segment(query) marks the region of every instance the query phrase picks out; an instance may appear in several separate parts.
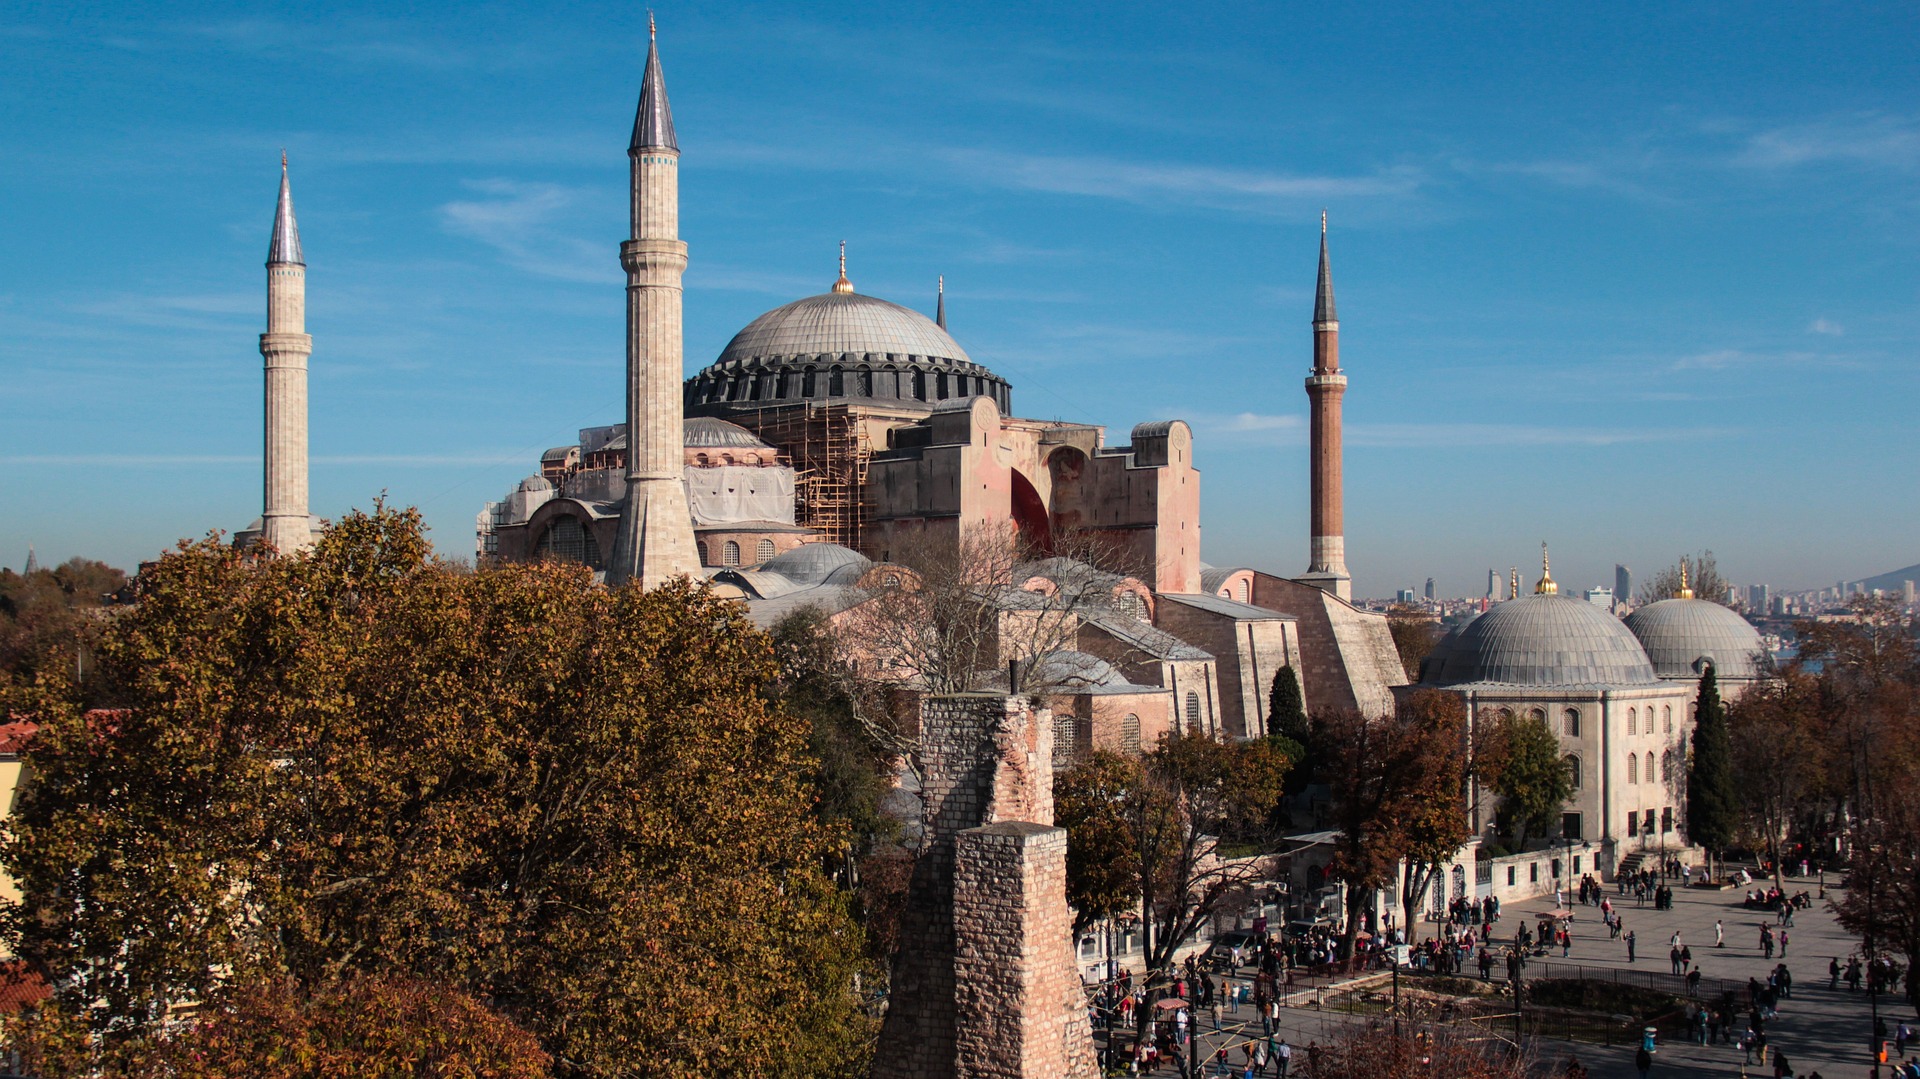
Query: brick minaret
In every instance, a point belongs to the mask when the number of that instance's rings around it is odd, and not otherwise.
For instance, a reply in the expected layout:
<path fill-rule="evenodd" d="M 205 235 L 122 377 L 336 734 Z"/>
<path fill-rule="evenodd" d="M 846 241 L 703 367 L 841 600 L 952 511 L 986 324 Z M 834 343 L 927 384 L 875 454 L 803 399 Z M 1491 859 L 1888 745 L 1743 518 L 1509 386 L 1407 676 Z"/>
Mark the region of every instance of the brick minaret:
<path fill-rule="evenodd" d="M 682 346 L 682 276 L 687 263 L 687 245 L 678 238 L 677 166 L 679 153 L 650 17 L 650 44 L 629 154 L 631 173 L 631 238 L 621 245 L 621 261 L 627 272 L 627 495 L 607 580 L 614 585 L 631 579 L 649 589 L 678 576 L 697 576 L 699 568 L 683 481 Z"/>
<path fill-rule="evenodd" d="M 1323 212 L 1318 280 L 1313 321 L 1314 339 L 1314 369 L 1304 383 L 1310 400 L 1311 515 L 1310 566 L 1300 580 L 1331 592 L 1343 599 L 1351 599 L 1351 582 L 1344 555 L 1342 460 L 1342 401 L 1348 382 L 1339 365 L 1338 330 L 1326 234 L 1326 216 Z"/>
<path fill-rule="evenodd" d="M 310 547 L 313 537 L 308 508 L 308 363 L 313 341 L 304 329 L 305 268 L 290 191 L 286 159 L 283 152 L 281 183 L 267 262 L 268 288 L 267 332 L 260 336 L 259 347 L 265 363 L 264 501 L 261 539 L 284 554 Z"/>

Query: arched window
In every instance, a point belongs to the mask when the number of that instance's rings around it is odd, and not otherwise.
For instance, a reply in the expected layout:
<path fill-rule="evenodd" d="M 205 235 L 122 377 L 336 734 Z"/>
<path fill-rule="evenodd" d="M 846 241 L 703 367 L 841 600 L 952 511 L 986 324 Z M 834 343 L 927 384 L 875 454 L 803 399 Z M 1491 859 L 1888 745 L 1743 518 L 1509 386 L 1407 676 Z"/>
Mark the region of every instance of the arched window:
<path fill-rule="evenodd" d="M 757 562 L 762 563 L 775 556 L 775 546 L 772 540 L 764 538 L 758 542 L 756 552 Z"/>
<path fill-rule="evenodd" d="M 698 453 L 695 458 L 696 467 L 705 468 L 710 466 L 710 460 L 708 455 L 704 453 Z"/>
<path fill-rule="evenodd" d="M 1576 755 L 1569 755 L 1564 758 L 1566 763 L 1572 789 L 1579 790 L 1582 784 L 1582 774 L 1580 758 Z"/>
<path fill-rule="evenodd" d="M 1632 784 L 1638 783 L 1638 758 L 1636 754 L 1630 753 L 1628 758 L 1627 783 Z"/>
<path fill-rule="evenodd" d="M 1243 603 L 1250 603 L 1250 582 L 1244 580 L 1239 583 L 1239 593 L 1238 600 Z"/>
<path fill-rule="evenodd" d="M 1546 721 L 1546 712 L 1542 709 L 1536 708 L 1530 710 L 1528 714 L 1529 718 L 1544 725 Z"/>
<path fill-rule="evenodd" d="M 1580 714 L 1578 709 L 1570 708 L 1563 713 L 1563 735 L 1572 738 L 1580 738 Z"/>
<path fill-rule="evenodd" d="M 601 553 L 596 539 L 576 517 L 562 516 L 554 519 L 536 542 L 536 553 L 539 557 L 563 561 L 582 563 L 595 568 L 601 568 Z"/>
<path fill-rule="evenodd" d="M 1627 725 L 1627 735 L 1633 735 L 1637 733 L 1638 719 L 1637 708 L 1630 708 L 1628 712 Z"/>
<path fill-rule="evenodd" d="M 1190 731 L 1197 732 L 1201 729 L 1201 703 L 1197 693 L 1190 691 L 1186 697 L 1186 718 Z"/>
<path fill-rule="evenodd" d="M 731 567 L 736 567 L 740 565 L 741 553 L 740 545 L 735 541 L 729 540 L 724 542 L 722 564 Z"/>
<path fill-rule="evenodd" d="M 1138 714 L 1128 714 L 1123 718 L 1121 726 L 1121 749 L 1123 753 L 1138 755 L 1140 751 L 1141 743 L 1141 722 Z"/>
<path fill-rule="evenodd" d="M 1663 706 L 1662 712 L 1663 726 L 1663 733 L 1668 734 L 1673 734 L 1673 728 L 1672 711 L 1671 706 Z"/>

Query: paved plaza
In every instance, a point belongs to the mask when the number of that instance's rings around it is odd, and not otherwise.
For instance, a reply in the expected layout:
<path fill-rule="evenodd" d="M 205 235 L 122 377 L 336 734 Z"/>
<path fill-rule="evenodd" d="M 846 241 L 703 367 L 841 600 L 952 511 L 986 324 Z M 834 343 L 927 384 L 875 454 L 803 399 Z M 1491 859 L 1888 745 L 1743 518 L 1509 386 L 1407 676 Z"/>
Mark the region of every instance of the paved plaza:
<path fill-rule="evenodd" d="M 1843 966 L 1857 943 L 1839 928 L 1825 902 L 1816 898 L 1813 908 L 1796 912 L 1785 957 L 1764 958 L 1759 939 L 1762 924 L 1776 925 L 1773 913 L 1744 909 L 1741 890 L 1676 889 L 1673 910 L 1659 911 L 1615 894 L 1610 885 L 1606 891 L 1637 938 L 1637 961 L 1629 965 L 1624 941 L 1609 940 L 1597 907 L 1576 907 L 1571 957 L 1530 960 L 1524 977 L 1528 980 L 1571 974 L 1571 966 L 1592 972 L 1670 972 L 1669 941 L 1678 930 L 1710 988 L 1716 981 L 1745 985 L 1749 977 L 1764 981 L 1776 963 L 1785 962 L 1793 976 L 1791 999 L 1781 1000 L 1777 1018 L 1766 1025 L 1771 1051 L 1784 1051 L 1797 1077 L 1817 1071 L 1826 1079 L 1871 1075 L 1868 1048 L 1873 1029 L 1872 1004 L 1866 991 L 1828 990 L 1828 960 L 1838 956 Z M 1663 1035 L 1651 1076 L 1773 1076 L 1773 1065 L 1745 1064 L 1748 1055 L 1736 1045 L 1703 1046 Z M 1595 1079 L 1639 1079 L 1633 1063 L 1635 1046 L 1561 1042 L 1543 1038 L 1528 1040 L 1542 1061 L 1576 1056 Z M 1347 1023 L 1373 1021 L 1378 1017 L 1352 1017 L 1316 1009 L 1310 993 L 1282 1011 L 1280 1034 L 1300 1049 Z M 1240 1045 L 1260 1028 L 1250 1006 L 1225 1016 L 1227 1031 L 1215 1034 L 1204 1011 L 1198 1017 L 1206 1054 L 1228 1044 L 1237 1063 Z M 1531 921 L 1552 907 L 1550 896 L 1507 906 L 1495 933 L 1510 935 L 1520 917 Z M 1877 1002 L 1891 1032 L 1903 1018 L 1920 1027 L 1901 996 L 1882 994 Z M 1818 878 L 1787 879 L 1787 892 L 1819 894 Z M 1725 947 L 1713 947 L 1715 919 L 1725 926 Z M 1745 1027 L 1744 992 L 1737 1030 Z M 1828 886 L 1828 897 L 1839 895 L 1839 888 Z"/>

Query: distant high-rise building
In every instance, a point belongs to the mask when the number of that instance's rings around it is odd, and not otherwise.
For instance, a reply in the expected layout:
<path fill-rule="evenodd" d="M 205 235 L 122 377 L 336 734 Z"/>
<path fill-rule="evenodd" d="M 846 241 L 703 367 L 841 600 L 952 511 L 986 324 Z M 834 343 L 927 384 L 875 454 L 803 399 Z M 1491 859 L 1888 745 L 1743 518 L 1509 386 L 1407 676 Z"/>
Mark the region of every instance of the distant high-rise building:
<path fill-rule="evenodd" d="M 1589 588 L 1583 593 L 1586 601 L 1601 608 L 1611 610 L 1614 600 L 1614 593 L 1609 589 L 1603 587 Z"/>
<path fill-rule="evenodd" d="M 1490 568 L 1488 572 L 1488 579 L 1485 598 L 1491 600 L 1499 598 L 1497 595 L 1499 578 L 1497 572 L 1497 570 Z"/>
<path fill-rule="evenodd" d="M 1436 599 L 1436 586 L 1434 578 L 1430 577 L 1426 579 L 1424 590 L 1424 597 L 1427 602 L 1434 602 Z"/>
<path fill-rule="evenodd" d="M 1916 601 L 1916 582 L 1912 580 L 1907 580 L 1903 582 L 1903 600 L 1906 605 L 1913 605 Z"/>
<path fill-rule="evenodd" d="M 1618 602 L 1625 603 L 1630 601 L 1632 596 L 1631 583 L 1631 569 L 1623 564 L 1615 564 L 1613 594 Z"/>
<path fill-rule="evenodd" d="M 1748 586 L 1747 595 L 1747 605 L 1749 610 L 1759 614 L 1766 614 L 1770 612 L 1772 599 L 1770 586 L 1762 584 Z"/>

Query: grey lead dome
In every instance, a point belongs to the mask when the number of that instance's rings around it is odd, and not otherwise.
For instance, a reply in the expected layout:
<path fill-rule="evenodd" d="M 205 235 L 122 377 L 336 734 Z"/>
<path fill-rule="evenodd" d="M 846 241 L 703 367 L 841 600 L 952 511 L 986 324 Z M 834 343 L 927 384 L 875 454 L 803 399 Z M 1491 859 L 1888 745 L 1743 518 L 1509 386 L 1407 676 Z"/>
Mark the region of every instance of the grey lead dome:
<path fill-rule="evenodd" d="M 1637 609 L 1625 618 L 1625 625 L 1639 640 L 1660 677 L 1668 678 L 1697 678 L 1703 671 L 1702 659 L 1713 666 L 1720 679 L 1752 679 L 1760 676 L 1756 657 L 1764 648 L 1757 630 L 1736 612 L 1713 601 L 1675 598 L 1662 600 Z"/>
<path fill-rule="evenodd" d="M 1659 684 L 1653 667 L 1637 638 L 1618 618 L 1579 598 L 1554 595 L 1534 595 L 1502 603 L 1455 631 L 1442 643 L 1440 660 L 1424 664 L 1424 681 L 1433 684 L 1491 683 L 1536 686 L 1638 686 Z"/>
<path fill-rule="evenodd" d="M 955 398 L 992 397 L 1003 412 L 1010 409 L 1010 388 L 1003 378 L 973 362 L 949 334 L 920 312 L 874 297 L 850 292 L 830 292 L 795 301 L 762 314 L 735 335 L 714 363 L 686 382 L 685 404 L 690 408 L 742 407 L 820 399 L 856 399 L 928 404 Z"/>

